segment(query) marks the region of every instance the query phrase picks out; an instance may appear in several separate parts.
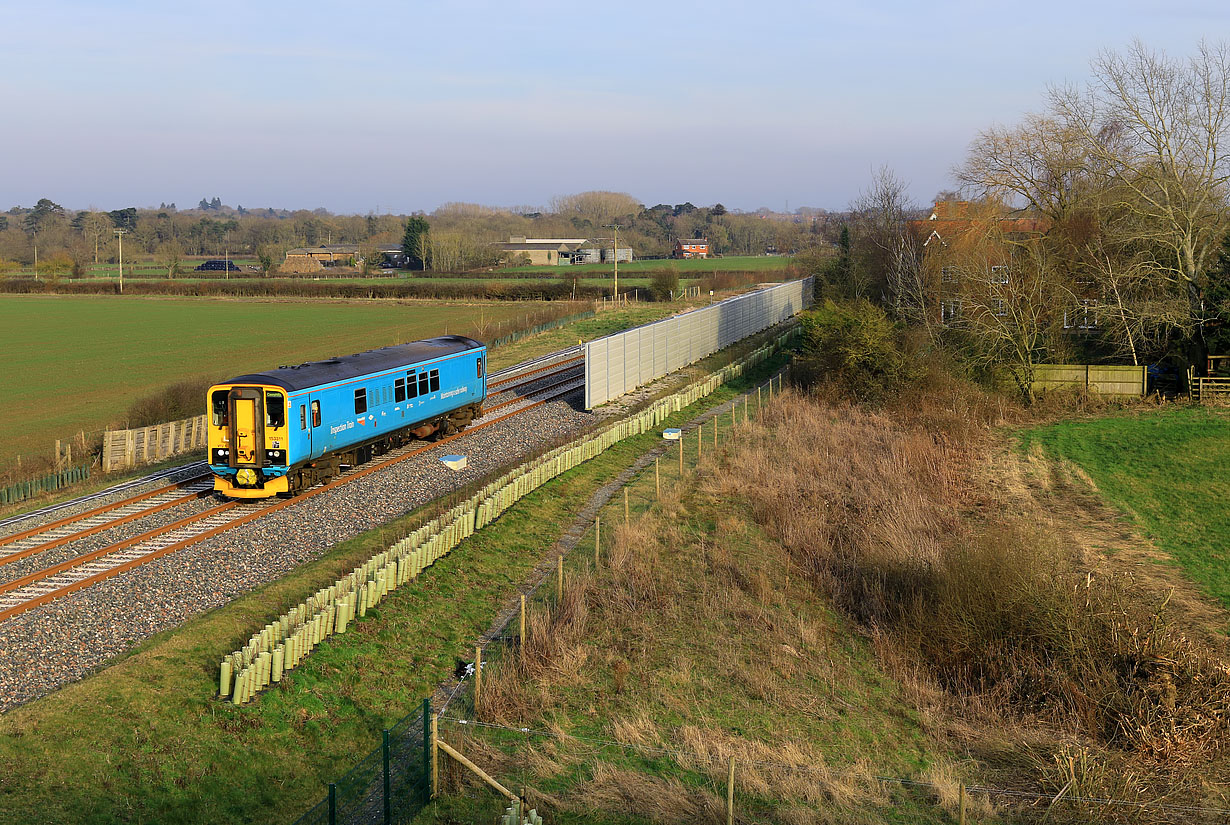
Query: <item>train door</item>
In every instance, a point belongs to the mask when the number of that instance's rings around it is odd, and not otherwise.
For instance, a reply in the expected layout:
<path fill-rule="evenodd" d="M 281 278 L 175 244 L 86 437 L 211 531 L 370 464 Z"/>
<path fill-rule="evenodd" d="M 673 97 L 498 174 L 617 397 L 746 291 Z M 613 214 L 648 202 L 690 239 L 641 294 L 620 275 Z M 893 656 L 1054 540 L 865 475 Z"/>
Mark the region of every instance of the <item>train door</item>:
<path fill-rule="evenodd" d="M 261 467 L 264 459 L 264 440 L 263 425 L 264 421 L 263 394 L 258 388 L 232 388 L 229 394 L 232 442 L 230 456 L 230 466 L 246 466 Z"/>
<path fill-rule="evenodd" d="M 298 405 L 297 410 L 297 414 L 300 436 L 303 440 L 302 448 L 297 452 L 297 455 L 312 456 L 312 429 L 309 425 L 308 410 L 308 400 L 305 395 L 303 402 Z M 292 456 L 296 454 L 292 450 Z"/>

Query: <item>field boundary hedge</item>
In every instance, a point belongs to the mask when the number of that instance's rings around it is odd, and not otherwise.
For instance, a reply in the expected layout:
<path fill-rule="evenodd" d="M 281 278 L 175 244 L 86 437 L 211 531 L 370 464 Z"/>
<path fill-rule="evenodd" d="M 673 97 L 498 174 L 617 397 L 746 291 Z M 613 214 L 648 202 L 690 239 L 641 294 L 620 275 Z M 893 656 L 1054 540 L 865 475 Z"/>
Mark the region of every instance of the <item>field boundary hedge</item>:
<path fill-rule="evenodd" d="M 246 278 L 234 278 L 227 280 L 192 281 L 130 281 L 124 288 L 123 295 L 160 295 L 195 297 L 288 297 L 378 299 L 430 299 L 441 300 L 474 299 L 525 301 L 597 300 L 610 290 L 600 286 L 573 286 L 571 282 L 479 283 L 440 283 L 427 279 L 405 283 L 343 283 L 324 281 Z M 0 282 L 0 293 L 17 294 L 112 295 L 120 292 L 116 281 L 61 281 L 30 278 L 2 278 Z M 635 288 L 625 291 L 646 298 L 648 291 Z"/>
<path fill-rule="evenodd" d="M 594 433 L 584 435 L 523 464 L 484 486 L 477 493 L 390 546 L 251 635 L 246 645 L 225 657 L 219 665 L 219 697 L 241 706 L 302 662 L 321 641 L 334 634 L 345 634 L 347 627 L 397 588 L 408 583 L 474 533 L 490 523 L 520 499 L 566 471 L 597 456 L 624 439 L 644 433 L 775 354 L 797 334 L 796 326 L 719 370 Z"/>

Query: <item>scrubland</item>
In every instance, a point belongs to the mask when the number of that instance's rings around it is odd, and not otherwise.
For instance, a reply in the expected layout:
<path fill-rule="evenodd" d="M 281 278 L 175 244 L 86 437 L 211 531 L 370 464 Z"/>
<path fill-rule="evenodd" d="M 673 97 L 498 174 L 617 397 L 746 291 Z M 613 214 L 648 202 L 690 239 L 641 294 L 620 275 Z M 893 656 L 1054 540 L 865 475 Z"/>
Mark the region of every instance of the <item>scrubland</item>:
<path fill-rule="evenodd" d="M 531 617 L 526 646 L 491 667 L 477 719 L 493 727 L 445 725 L 445 735 L 553 815 L 553 822 L 724 822 L 728 763 L 735 757 L 738 822 L 955 822 L 958 782 L 979 787 L 968 799 L 972 821 L 1125 822 L 1217 821 L 1224 799 L 1230 673 L 1220 607 L 1163 559 L 1125 513 L 1108 505 L 1080 469 L 1013 447 L 1014 426 L 1029 423 L 1026 413 L 937 368 L 919 376 L 900 394 L 875 407 L 853 404 L 831 391 L 783 396 L 704 462 L 696 477 L 624 525 L 618 509 L 603 517 L 618 522 L 606 562 L 571 586 L 558 609 Z M 453 794 L 429 810 L 437 822 L 463 822 L 496 804 L 455 770 L 446 776 Z"/>

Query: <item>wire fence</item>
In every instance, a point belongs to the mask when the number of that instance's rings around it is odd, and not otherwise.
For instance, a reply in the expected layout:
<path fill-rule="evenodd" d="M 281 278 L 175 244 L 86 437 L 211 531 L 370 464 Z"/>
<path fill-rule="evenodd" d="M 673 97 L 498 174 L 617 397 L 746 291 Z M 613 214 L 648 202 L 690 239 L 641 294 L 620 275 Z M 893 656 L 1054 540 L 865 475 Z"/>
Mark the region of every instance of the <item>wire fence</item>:
<path fill-rule="evenodd" d="M 767 404 L 780 386 L 781 372 L 772 379 L 682 427 L 677 441 L 666 441 L 614 478 L 591 501 L 591 522 L 584 530 L 573 530 L 558 547 L 560 554 L 539 569 L 538 575 L 521 595 L 523 607 L 508 612 L 481 639 L 475 651 L 480 669 L 454 686 L 437 710 L 441 738 L 489 755 L 485 768 L 508 787 L 519 791 L 526 806 L 551 807 L 551 801 L 532 788 L 551 781 L 551 777 L 536 775 L 527 749 L 537 740 L 550 739 L 575 744 L 571 766 L 596 765 L 606 750 L 654 762 L 653 772 L 681 778 L 713 800 L 725 800 L 745 814 L 764 802 L 762 794 L 739 790 L 740 775 L 747 771 L 767 771 L 813 778 L 827 789 L 843 783 L 869 792 L 887 787 L 925 791 L 909 797 L 911 804 L 944 809 L 958 821 L 967 822 L 962 810 L 990 812 L 996 803 L 1065 811 L 1069 821 L 1226 822 L 1230 808 L 1186 803 L 1178 791 L 1156 800 L 1124 799 L 1081 792 L 1074 773 L 1072 782 L 1051 792 L 963 782 L 954 777 L 951 782 L 877 772 L 862 765 L 840 766 L 792 763 L 767 759 L 739 759 L 731 766 L 729 757 L 695 752 L 690 749 L 652 746 L 528 726 L 516 727 L 484 720 L 482 680 L 506 665 L 514 666 L 523 646 L 527 615 L 554 616 L 569 588 L 599 570 L 616 525 L 656 506 L 672 488 L 687 481 Z M 452 771 L 440 781 L 449 793 L 462 794 L 490 808 L 495 818 L 508 801 L 459 771 Z M 727 769 L 734 781 L 726 784 Z"/>
<path fill-rule="evenodd" d="M 433 745 L 430 739 L 431 700 L 424 699 L 420 710 L 407 716 L 382 733 L 381 745 L 361 759 L 348 773 L 329 785 L 328 795 L 296 821 L 295 825 L 386 825 L 409 822 L 431 799 L 431 753 Z"/>

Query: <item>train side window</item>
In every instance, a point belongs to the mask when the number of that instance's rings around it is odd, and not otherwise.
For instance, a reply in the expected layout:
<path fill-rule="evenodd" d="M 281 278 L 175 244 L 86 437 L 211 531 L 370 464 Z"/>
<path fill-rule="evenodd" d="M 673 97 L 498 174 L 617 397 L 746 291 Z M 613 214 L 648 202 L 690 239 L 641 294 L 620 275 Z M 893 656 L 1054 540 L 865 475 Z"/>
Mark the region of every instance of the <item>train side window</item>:
<path fill-rule="evenodd" d="M 406 382 L 404 378 L 399 378 L 395 380 L 395 393 L 394 398 L 396 404 L 406 400 Z"/>
<path fill-rule="evenodd" d="M 477 373 L 476 377 L 480 379 L 483 377 L 483 372 L 482 357 L 476 359 L 476 365 Z"/>
<path fill-rule="evenodd" d="M 427 371 L 419 374 L 418 379 L 418 393 L 420 396 L 428 394 L 430 390 L 429 387 L 429 379 Z"/>
<path fill-rule="evenodd" d="M 356 414 L 361 414 L 367 412 L 367 403 L 366 388 L 361 388 L 354 391 L 354 408 Z"/>
<path fill-rule="evenodd" d="M 265 401 L 266 421 L 266 426 L 280 428 L 286 426 L 286 419 L 285 396 L 279 392 L 267 392 Z"/>
<path fill-rule="evenodd" d="M 301 430 L 307 429 L 307 424 L 306 405 L 299 405 L 300 419 L 300 426 Z"/>
<path fill-rule="evenodd" d="M 430 373 L 430 391 L 434 392 L 438 391 L 440 387 L 439 370 L 432 370 Z"/>
<path fill-rule="evenodd" d="M 213 425 L 217 427 L 223 427 L 228 425 L 228 399 L 229 391 L 225 390 L 220 390 L 213 393 L 211 398 L 212 418 Z"/>
<path fill-rule="evenodd" d="M 407 372 L 406 384 L 407 388 L 407 398 L 412 399 L 418 396 L 419 392 L 418 391 L 417 381 L 414 371 Z"/>
<path fill-rule="evenodd" d="M 311 403 L 311 410 L 312 426 L 317 427 L 321 425 L 321 413 L 320 402 L 314 399 Z"/>

